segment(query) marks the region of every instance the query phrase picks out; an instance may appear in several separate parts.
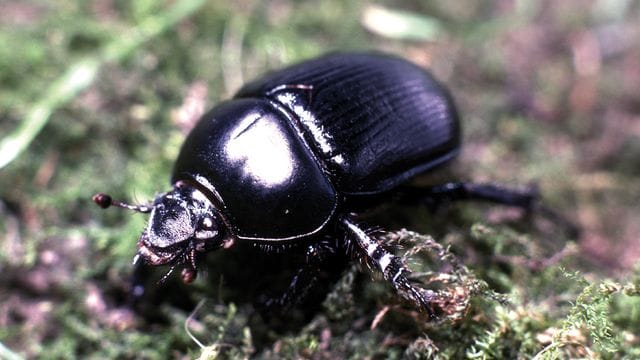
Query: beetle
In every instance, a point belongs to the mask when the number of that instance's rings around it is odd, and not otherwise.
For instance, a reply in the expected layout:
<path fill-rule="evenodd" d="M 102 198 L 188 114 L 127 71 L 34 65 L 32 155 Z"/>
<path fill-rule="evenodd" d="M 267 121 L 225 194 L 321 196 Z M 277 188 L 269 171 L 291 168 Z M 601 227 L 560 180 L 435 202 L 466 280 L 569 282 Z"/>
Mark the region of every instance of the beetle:
<path fill-rule="evenodd" d="M 357 214 L 390 198 L 437 202 L 444 200 L 478 199 L 530 209 L 537 203 L 537 192 L 532 189 L 510 189 L 495 185 L 454 182 L 428 187 L 411 187 L 408 180 L 419 174 L 434 171 L 454 159 L 461 150 L 461 126 L 452 95 L 428 71 L 399 57 L 378 53 L 333 53 L 270 73 L 242 87 L 233 98 L 218 105 L 203 116 L 188 135 L 178 155 L 171 178 L 172 189 L 156 197 L 151 205 L 132 205 L 114 200 L 106 194 L 96 194 L 93 199 L 101 207 L 118 206 L 150 214 L 148 225 L 137 242 L 138 250 L 134 261 L 155 265 L 182 266 L 183 281 L 190 282 L 195 279 L 200 261 L 207 252 L 232 247 L 237 241 L 264 245 L 264 256 L 269 256 L 269 250 L 295 243 L 308 247 L 309 261 L 321 261 L 323 252 L 342 249 L 380 273 L 400 296 L 431 315 L 434 292 L 414 284 L 409 279 L 410 269 L 361 223 Z M 291 293 L 295 294 L 300 284 L 293 279 Z M 326 236 L 336 238 L 334 245 L 327 245 Z"/>

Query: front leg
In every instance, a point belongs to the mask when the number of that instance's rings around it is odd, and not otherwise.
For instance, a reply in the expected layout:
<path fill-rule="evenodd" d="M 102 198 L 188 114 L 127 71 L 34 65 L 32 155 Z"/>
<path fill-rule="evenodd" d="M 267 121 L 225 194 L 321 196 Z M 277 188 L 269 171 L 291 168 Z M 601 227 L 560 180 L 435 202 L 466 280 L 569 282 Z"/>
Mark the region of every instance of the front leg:
<path fill-rule="evenodd" d="M 349 216 L 345 216 L 340 219 L 340 224 L 344 231 L 348 240 L 355 245 L 355 255 L 369 266 L 381 272 L 385 280 L 390 283 L 401 297 L 409 301 L 422 310 L 427 312 L 430 318 L 435 318 L 432 302 L 436 294 L 431 290 L 423 289 L 411 283 L 407 276 L 412 272 L 404 263 L 401 258 L 389 252 L 363 229 Z"/>

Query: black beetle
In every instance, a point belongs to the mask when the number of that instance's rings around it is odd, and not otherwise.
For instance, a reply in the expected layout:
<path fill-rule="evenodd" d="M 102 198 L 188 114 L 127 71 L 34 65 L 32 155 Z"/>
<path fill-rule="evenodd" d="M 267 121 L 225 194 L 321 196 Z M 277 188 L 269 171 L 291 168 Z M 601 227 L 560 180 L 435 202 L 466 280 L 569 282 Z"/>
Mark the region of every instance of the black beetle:
<path fill-rule="evenodd" d="M 381 273 L 400 295 L 431 315 L 430 301 L 435 294 L 408 281 L 409 269 L 361 225 L 356 214 L 391 197 L 430 201 L 468 199 L 479 199 L 531 209 L 537 197 L 534 190 L 510 190 L 495 185 L 458 182 L 425 188 L 410 187 L 406 181 L 415 175 L 430 171 L 452 160 L 460 152 L 461 140 L 459 119 L 452 99 L 447 90 L 423 69 L 398 57 L 380 54 L 331 54 L 274 72 L 245 86 L 230 100 L 222 103 L 204 115 L 188 136 L 176 161 L 171 180 L 174 189 L 157 197 L 151 206 L 131 205 L 112 200 L 108 195 L 96 194 L 93 199 L 102 207 L 113 205 L 151 214 L 148 226 L 139 238 L 136 259 L 154 265 L 183 265 L 183 280 L 190 283 L 196 276 L 199 259 L 208 251 L 232 246 L 237 241 L 267 244 L 270 249 L 294 242 L 307 245 L 312 258 L 321 259 L 328 246 L 318 246 L 319 239 L 334 236 L 338 245 Z"/>

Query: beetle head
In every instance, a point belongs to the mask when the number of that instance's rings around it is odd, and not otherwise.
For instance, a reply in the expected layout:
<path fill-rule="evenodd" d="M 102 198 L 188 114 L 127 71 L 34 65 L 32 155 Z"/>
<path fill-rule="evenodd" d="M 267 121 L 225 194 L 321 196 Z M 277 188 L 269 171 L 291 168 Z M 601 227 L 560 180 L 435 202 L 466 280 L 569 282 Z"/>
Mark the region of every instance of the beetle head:
<path fill-rule="evenodd" d="M 222 247 L 230 247 L 233 243 L 233 238 L 228 233 L 218 211 L 210 200 L 200 191 L 196 188 L 183 182 L 177 182 L 172 190 L 157 197 L 152 206 L 130 205 L 112 200 L 107 194 L 96 194 L 93 199 L 99 205 L 104 208 L 113 205 L 151 214 L 148 224 L 138 240 L 138 251 L 134 259 L 134 264 L 141 260 L 152 265 L 171 265 L 170 274 L 177 265 L 185 265 L 182 276 L 185 282 L 194 281 L 197 268 L 198 259 L 206 252 Z"/>

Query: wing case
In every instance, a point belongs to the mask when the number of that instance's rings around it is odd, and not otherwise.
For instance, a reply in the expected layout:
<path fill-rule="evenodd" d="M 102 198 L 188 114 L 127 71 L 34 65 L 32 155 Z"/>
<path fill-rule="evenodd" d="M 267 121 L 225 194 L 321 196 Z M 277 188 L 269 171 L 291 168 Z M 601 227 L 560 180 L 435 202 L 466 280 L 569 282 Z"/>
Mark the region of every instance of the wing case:
<path fill-rule="evenodd" d="M 321 160 L 339 192 L 346 195 L 375 194 L 392 189 L 416 174 L 430 170 L 448 161 L 457 155 L 460 145 L 460 128 L 456 110 L 450 94 L 429 73 L 417 66 L 397 57 L 375 54 L 338 54 L 325 56 L 274 72 L 243 87 L 235 97 L 269 97 L 295 115 L 296 126 Z"/>

